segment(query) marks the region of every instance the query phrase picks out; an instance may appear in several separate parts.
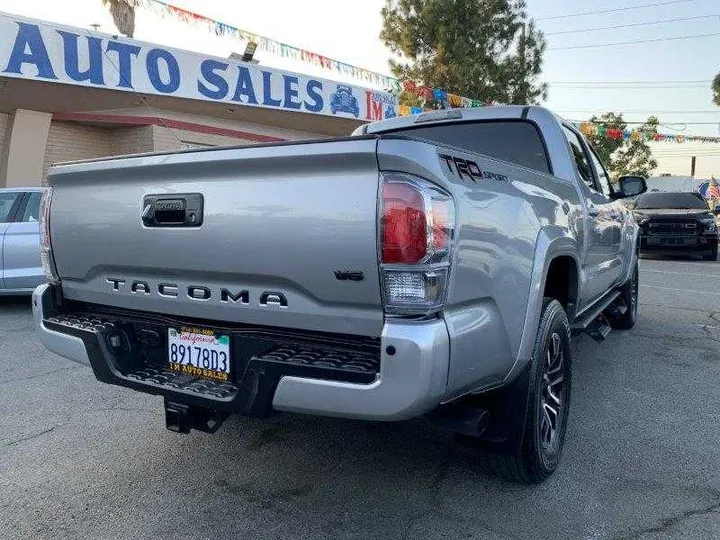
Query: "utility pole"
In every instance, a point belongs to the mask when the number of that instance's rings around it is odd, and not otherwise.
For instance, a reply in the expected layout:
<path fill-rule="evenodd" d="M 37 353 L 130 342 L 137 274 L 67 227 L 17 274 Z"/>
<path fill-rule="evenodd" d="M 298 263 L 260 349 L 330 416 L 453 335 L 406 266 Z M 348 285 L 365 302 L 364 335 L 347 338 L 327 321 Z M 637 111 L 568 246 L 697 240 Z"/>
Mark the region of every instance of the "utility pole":
<path fill-rule="evenodd" d="M 527 104 L 526 73 L 526 39 L 527 25 L 524 21 L 522 24 L 520 42 L 521 66 L 521 98 L 522 96 L 521 104 L 523 105 Z"/>
<path fill-rule="evenodd" d="M 695 177 L 696 165 L 696 156 L 692 156 L 691 159 L 691 177 L 693 178 Z"/>

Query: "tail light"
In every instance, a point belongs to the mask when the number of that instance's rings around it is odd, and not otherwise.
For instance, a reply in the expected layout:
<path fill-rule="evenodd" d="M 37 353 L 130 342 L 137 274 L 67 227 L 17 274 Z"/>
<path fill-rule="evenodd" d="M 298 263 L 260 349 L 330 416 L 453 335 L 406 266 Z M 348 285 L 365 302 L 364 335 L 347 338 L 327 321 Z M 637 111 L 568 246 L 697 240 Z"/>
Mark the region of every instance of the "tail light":
<path fill-rule="evenodd" d="M 55 268 L 52 251 L 50 231 L 50 215 L 52 199 L 52 188 L 48 188 L 43 194 L 40 205 L 40 240 L 41 260 L 45 276 L 48 282 L 55 283 L 60 281 Z"/>
<path fill-rule="evenodd" d="M 441 309 L 445 302 L 455 234 L 455 215 L 452 197 L 447 192 L 424 180 L 411 176 L 392 173 L 382 176 L 379 218 L 379 243 L 381 276 L 385 308 L 388 313 L 416 315 L 432 313 Z"/>

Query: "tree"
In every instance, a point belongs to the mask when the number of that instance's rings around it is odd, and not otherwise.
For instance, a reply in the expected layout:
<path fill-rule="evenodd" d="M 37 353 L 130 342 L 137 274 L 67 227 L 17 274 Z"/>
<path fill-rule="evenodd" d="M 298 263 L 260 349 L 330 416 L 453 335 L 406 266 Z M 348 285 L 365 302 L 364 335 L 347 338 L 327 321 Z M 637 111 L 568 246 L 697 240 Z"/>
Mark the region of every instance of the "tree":
<path fill-rule="evenodd" d="M 388 0 L 381 12 L 383 21 L 380 38 L 401 61 L 390 60 L 391 72 L 402 81 L 412 81 L 423 86 L 440 89 L 486 102 L 497 102 L 510 104 L 535 103 L 547 96 L 547 84 L 538 82 L 546 40 L 526 13 L 526 0 Z M 402 96 L 400 101 L 407 104 Z"/>
<path fill-rule="evenodd" d="M 609 128 L 624 131 L 628 128 L 621 114 L 609 112 L 599 117 L 593 116 L 589 122 L 598 127 L 598 133 L 588 138 L 602 161 L 609 169 L 613 180 L 625 175 L 638 175 L 648 177 L 657 166 L 657 162 L 652 156 L 652 151 L 647 142 L 647 135 L 658 133 L 659 120 L 651 115 L 645 124 L 635 130 L 636 134 L 631 135 L 630 139 L 609 137 L 605 134 Z"/>
<path fill-rule="evenodd" d="M 133 38 L 135 27 L 135 0 L 102 0 L 103 5 L 108 8 L 113 18 L 115 24 L 119 32 L 130 38 Z"/>
<path fill-rule="evenodd" d="M 716 105 L 720 106 L 720 72 L 714 79 L 712 85 L 713 97 L 713 101 Z"/>

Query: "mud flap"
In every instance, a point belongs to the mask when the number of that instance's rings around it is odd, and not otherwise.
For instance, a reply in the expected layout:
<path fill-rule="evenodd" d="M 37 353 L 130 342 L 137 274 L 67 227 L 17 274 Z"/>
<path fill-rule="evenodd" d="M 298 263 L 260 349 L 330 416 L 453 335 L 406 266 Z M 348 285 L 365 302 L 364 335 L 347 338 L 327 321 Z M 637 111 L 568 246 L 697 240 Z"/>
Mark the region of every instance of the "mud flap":
<path fill-rule="evenodd" d="M 489 412 L 489 421 L 487 427 L 480 437 L 458 436 L 458 441 L 465 445 L 486 451 L 508 454 L 520 453 L 527 422 L 530 376 L 533 362 L 528 362 L 527 366 L 513 382 L 502 388 L 484 395 L 471 397 L 473 405 L 483 408 Z"/>

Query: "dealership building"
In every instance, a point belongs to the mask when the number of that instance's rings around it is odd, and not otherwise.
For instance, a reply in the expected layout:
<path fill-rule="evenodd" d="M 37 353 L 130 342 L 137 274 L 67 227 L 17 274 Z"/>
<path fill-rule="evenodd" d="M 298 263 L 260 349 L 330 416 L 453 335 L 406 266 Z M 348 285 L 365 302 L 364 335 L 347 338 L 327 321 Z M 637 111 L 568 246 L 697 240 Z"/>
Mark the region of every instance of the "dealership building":
<path fill-rule="evenodd" d="M 396 98 L 387 93 L 242 62 L 203 55 L 147 43 L 0 13 L 0 187 L 41 186 L 52 163 L 135 153 L 282 141 L 346 135 L 364 122 L 396 116 Z"/>

